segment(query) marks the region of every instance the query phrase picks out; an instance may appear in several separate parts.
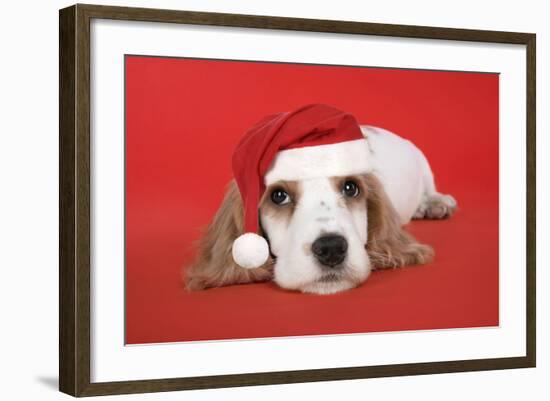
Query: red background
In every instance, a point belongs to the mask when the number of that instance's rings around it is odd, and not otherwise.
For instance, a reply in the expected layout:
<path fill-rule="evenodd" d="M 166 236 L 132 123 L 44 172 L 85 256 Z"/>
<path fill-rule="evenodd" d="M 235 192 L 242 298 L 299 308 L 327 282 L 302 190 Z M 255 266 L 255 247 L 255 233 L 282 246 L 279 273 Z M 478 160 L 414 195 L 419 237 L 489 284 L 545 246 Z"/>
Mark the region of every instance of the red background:
<path fill-rule="evenodd" d="M 139 343 L 429 329 L 490 326 L 498 324 L 498 75 L 492 74 L 347 67 L 126 56 L 126 343 Z M 424 151 L 434 170 L 439 191 L 454 195 L 460 208 L 452 219 L 444 221 L 415 221 L 406 228 L 420 240 L 433 246 L 436 252 L 435 261 L 428 265 L 376 272 L 359 288 L 329 296 L 308 295 L 284 290 L 271 283 L 240 285 L 189 293 L 182 288 L 181 269 L 190 262 L 194 254 L 193 244 L 220 204 L 226 184 L 231 178 L 230 160 L 233 148 L 246 129 L 266 114 L 290 109 L 312 102 L 327 103 L 354 114 L 360 123 L 383 127 L 413 141 Z"/>

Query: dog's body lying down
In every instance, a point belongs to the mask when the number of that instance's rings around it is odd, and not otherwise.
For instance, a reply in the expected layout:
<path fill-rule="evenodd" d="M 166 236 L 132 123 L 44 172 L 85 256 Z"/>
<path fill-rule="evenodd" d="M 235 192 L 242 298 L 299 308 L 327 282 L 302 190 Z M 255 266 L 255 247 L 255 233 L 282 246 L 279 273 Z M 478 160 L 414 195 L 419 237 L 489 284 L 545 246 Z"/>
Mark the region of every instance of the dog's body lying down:
<path fill-rule="evenodd" d="M 424 155 L 414 144 L 386 130 L 369 126 L 361 126 L 361 130 L 368 140 L 371 173 L 351 176 L 330 175 L 294 181 L 277 180 L 271 183 L 269 171 L 265 177 L 265 190 L 259 205 L 261 232 L 268 241 L 271 256 L 263 266 L 246 270 L 235 263 L 232 256 L 232 243 L 243 231 L 243 204 L 235 182 L 230 183 L 223 202 L 201 241 L 196 262 L 186 270 L 186 286 L 190 291 L 233 284 L 273 280 L 283 288 L 321 294 L 339 292 L 356 286 L 366 280 L 371 270 L 430 262 L 433 255 L 431 247 L 417 243 L 413 237 L 401 228 L 411 220 L 426 218 L 439 219 L 449 217 L 457 206 L 452 196 L 438 193 L 435 187 L 432 171 Z M 274 161 L 270 171 L 277 170 L 280 157 Z"/>

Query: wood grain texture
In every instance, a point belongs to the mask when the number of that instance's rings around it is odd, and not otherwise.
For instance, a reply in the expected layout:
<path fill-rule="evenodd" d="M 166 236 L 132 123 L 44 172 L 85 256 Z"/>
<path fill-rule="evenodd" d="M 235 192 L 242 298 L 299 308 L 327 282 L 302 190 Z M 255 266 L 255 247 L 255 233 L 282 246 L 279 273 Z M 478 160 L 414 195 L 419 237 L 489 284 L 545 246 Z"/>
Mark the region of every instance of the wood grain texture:
<path fill-rule="evenodd" d="M 80 4 L 79 8 L 91 17 L 121 20 L 159 22 L 183 23 L 187 24 L 250 28 L 337 33 L 416 38 L 505 43 L 526 44 L 530 34 L 523 33 L 434 27 L 342 21 L 280 17 L 218 13 L 138 8 L 103 6 Z"/>
<path fill-rule="evenodd" d="M 60 106 L 59 110 L 60 134 L 60 267 L 60 323 L 60 351 L 59 384 L 60 390 L 72 395 L 79 395 L 90 383 L 90 192 L 89 93 L 89 18 L 79 10 L 77 5 L 59 11 L 60 29 Z"/>
<path fill-rule="evenodd" d="M 59 170 L 60 190 L 59 197 L 60 251 L 59 282 L 59 356 L 60 360 L 59 385 L 61 391 L 74 396 L 84 396 L 210 388 L 352 379 L 532 367 L 536 364 L 535 255 L 535 228 L 536 208 L 535 121 L 536 117 L 535 68 L 536 39 L 534 34 L 355 22 L 212 13 L 87 5 L 80 4 L 61 10 L 59 15 L 60 77 L 59 122 L 60 126 L 59 149 L 60 153 Z M 527 280 L 527 355 L 523 357 L 343 368 L 339 368 L 166 379 L 95 383 L 90 383 L 90 94 L 90 18 L 252 28 L 432 39 L 519 44 L 526 46 L 527 52 L 527 238 L 526 276 Z"/>
<path fill-rule="evenodd" d="M 527 210 L 526 223 L 526 291 L 527 297 L 526 308 L 527 358 L 530 362 L 530 366 L 536 366 L 536 36 L 533 34 L 528 36 L 526 58 L 527 69 L 526 80 L 527 102 L 526 141 L 527 145 L 527 173 L 526 180 L 527 184 L 526 203 Z"/>
<path fill-rule="evenodd" d="M 75 115 L 74 111 L 76 99 L 75 84 L 75 8 L 71 7 L 60 12 L 59 23 L 59 122 L 60 131 L 59 140 L 59 288 L 59 389 L 70 394 L 75 394 L 75 383 L 76 365 L 74 356 L 76 351 L 75 312 L 76 289 L 74 280 L 75 274 L 75 207 L 74 203 L 75 195 Z"/>
<path fill-rule="evenodd" d="M 86 396 L 91 396 L 113 394 L 124 394 L 169 391 L 248 386 L 310 382 L 359 379 L 400 376 L 461 372 L 532 367 L 524 356 L 517 358 L 507 358 L 427 363 L 341 368 L 306 370 L 275 372 L 182 378 L 117 382 L 94 383 L 87 388 L 79 395 Z"/>

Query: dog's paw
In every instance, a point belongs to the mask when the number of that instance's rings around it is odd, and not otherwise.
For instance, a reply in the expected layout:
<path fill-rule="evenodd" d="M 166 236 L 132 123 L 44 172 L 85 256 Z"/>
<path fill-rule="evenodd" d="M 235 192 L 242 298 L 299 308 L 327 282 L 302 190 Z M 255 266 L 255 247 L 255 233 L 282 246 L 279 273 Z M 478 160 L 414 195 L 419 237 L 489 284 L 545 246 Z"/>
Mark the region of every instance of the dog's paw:
<path fill-rule="evenodd" d="M 451 217 L 457 206 L 457 202 L 451 195 L 435 194 L 423 200 L 422 202 L 413 216 L 413 219 L 443 219 Z"/>

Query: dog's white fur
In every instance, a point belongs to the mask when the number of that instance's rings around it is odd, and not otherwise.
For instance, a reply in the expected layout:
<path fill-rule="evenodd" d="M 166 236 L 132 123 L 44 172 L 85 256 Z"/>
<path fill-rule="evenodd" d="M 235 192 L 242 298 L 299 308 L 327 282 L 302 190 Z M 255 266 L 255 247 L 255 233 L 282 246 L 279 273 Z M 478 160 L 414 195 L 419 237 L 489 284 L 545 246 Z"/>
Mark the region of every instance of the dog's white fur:
<path fill-rule="evenodd" d="M 302 149 L 301 158 L 288 163 L 294 157 L 292 150 L 279 153 L 285 160 L 276 159 L 265 177 L 266 187 L 293 175 L 296 171 L 286 167 L 294 165 L 314 174 L 304 175 L 294 182 L 300 189 L 300 198 L 294 206 L 290 220 L 284 220 L 273 214 L 260 212 L 261 227 L 269 241 L 271 253 L 277 257 L 265 266 L 245 273 L 228 258 L 229 252 L 225 249 L 229 245 L 215 238 L 217 227 L 226 227 L 231 223 L 218 214 L 207 235 L 211 237 L 199 260 L 188 273 L 188 287 L 192 289 L 254 281 L 262 281 L 272 276 L 276 283 L 284 288 L 322 294 L 338 292 L 354 287 L 366 280 L 373 268 L 371 259 L 388 260 L 383 267 L 422 262 L 424 257 L 392 256 L 392 247 L 425 247 L 417 243 L 408 234 L 392 233 L 396 238 L 371 239 L 369 213 L 368 206 L 349 208 L 341 192 L 332 183 L 333 178 L 341 175 L 337 169 L 326 167 L 345 164 L 347 152 L 355 152 L 361 146 L 366 146 L 368 158 L 357 165 L 358 173 L 368 167 L 369 172 L 377 178 L 386 194 L 377 194 L 378 203 L 388 202 L 383 219 L 394 219 L 403 226 L 413 218 L 443 218 L 451 215 L 456 206 L 456 201 L 449 195 L 437 193 L 431 167 L 422 152 L 412 143 L 386 130 L 371 126 L 361 126 L 367 141 L 360 140 L 354 147 L 345 147 L 345 152 L 335 153 L 326 147 L 311 148 L 311 152 L 317 152 L 311 160 L 323 160 L 318 155 L 325 151 L 327 157 L 339 159 L 340 163 L 320 164 L 312 170 Z M 342 267 L 335 273 L 319 265 L 311 251 L 311 245 L 319 237 L 326 234 L 337 234 L 344 237 L 348 244 L 348 251 Z M 369 257 L 369 240 L 378 242 L 381 251 L 372 249 Z M 240 209 L 233 213 L 233 220 L 243 211 L 240 204 Z M 236 221 L 235 236 L 242 229 Z M 386 223 L 390 226 L 396 222 L 387 221 L 375 223 L 379 225 Z M 223 252 L 219 255 L 214 254 L 216 245 Z M 215 266 L 224 263 L 231 266 Z M 232 196 L 233 202 L 239 197 Z"/>
<path fill-rule="evenodd" d="M 373 172 L 381 182 L 387 195 L 400 218 L 401 224 L 407 224 L 413 217 L 422 218 L 426 216 L 416 212 L 428 210 L 431 204 L 442 203 L 441 207 L 448 207 L 443 212 L 450 213 L 456 206 L 456 202 L 451 195 L 443 195 L 437 192 L 432 171 L 428 162 L 422 151 L 415 146 L 412 142 L 384 129 L 371 126 L 361 126 L 361 130 L 368 139 L 371 152 L 371 160 Z M 445 213 L 441 215 L 432 217 L 444 217 Z"/>

